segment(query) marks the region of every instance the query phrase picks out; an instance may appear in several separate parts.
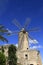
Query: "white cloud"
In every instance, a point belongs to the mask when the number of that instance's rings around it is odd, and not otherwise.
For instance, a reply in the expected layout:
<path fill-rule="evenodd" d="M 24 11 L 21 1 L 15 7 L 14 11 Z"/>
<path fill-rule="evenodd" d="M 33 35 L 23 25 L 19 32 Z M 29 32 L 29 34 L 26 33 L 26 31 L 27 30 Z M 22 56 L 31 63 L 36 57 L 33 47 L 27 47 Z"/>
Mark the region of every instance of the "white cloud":
<path fill-rule="evenodd" d="M 38 43 L 38 41 L 34 39 L 34 40 L 29 39 L 29 43 L 34 43 L 34 44 Z"/>
<path fill-rule="evenodd" d="M 42 65 L 43 65 L 43 59 L 42 61 Z"/>
<path fill-rule="evenodd" d="M 29 48 L 32 49 L 43 48 L 43 46 L 39 45 L 40 46 L 35 46 Z"/>
<path fill-rule="evenodd" d="M 18 47 L 18 44 L 15 44 L 16 47 Z"/>

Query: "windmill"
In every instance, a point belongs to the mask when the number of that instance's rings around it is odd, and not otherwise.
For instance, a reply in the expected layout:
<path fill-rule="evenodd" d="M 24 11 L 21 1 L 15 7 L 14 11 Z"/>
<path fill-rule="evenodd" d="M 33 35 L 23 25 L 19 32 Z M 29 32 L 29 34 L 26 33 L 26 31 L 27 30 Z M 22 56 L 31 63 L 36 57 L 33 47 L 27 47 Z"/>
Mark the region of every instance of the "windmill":
<path fill-rule="evenodd" d="M 30 19 L 27 19 L 25 23 L 24 27 L 21 26 L 19 22 L 15 19 L 13 21 L 13 25 L 15 25 L 21 30 L 17 32 L 14 31 L 14 32 L 10 34 L 18 34 L 19 35 L 18 46 L 19 51 L 21 49 L 25 50 L 29 48 L 29 43 L 28 45 L 29 41 L 29 38 L 33 40 L 33 39 L 29 34 L 29 32 L 33 31 L 37 31 L 39 29 L 35 28 L 28 30 L 26 30 L 27 26 L 29 25 Z M 8 33 L 8 35 L 9 35 L 9 34 Z"/>

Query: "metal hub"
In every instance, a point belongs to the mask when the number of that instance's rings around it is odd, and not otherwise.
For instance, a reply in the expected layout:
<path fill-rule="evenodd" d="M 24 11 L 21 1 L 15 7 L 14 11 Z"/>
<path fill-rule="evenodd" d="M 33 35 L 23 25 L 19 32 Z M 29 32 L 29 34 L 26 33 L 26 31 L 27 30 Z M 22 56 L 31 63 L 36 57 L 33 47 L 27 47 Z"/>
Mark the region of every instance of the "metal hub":
<path fill-rule="evenodd" d="M 26 32 L 24 29 L 23 33 L 25 34 Z"/>

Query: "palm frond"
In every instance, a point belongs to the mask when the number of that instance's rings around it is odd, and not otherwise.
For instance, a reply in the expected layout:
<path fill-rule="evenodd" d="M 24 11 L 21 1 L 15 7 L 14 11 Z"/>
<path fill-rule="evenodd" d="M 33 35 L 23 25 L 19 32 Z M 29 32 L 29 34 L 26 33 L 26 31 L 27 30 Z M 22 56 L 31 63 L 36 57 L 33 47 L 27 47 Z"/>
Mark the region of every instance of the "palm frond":
<path fill-rule="evenodd" d="M 0 32 L 4 32 L 2 33 L 8 32 L 8 30 L 2 29 L 1 28 Z"/>
<path fill-rule="evenodd" d="M 8 40 L 2 35 L 6 34 L 7 36 L 8 30 L 6 29 L 5 28 L 1 23 L 0 25 L 0 40 L 4 42 L 5 40 L 8 44 Z"/>
<path fill-rule="evenodd" d="M 5 40 L 8 44 L 8 40 L 4 37 L 1 35 L 0 36 L 0 41 L 1 39 L 4 43 Z"/>
<path fill-rule="evenodd" d="M 3 29 L 4 27 L 4 26 L 0 24 L 0 29 Z"/>

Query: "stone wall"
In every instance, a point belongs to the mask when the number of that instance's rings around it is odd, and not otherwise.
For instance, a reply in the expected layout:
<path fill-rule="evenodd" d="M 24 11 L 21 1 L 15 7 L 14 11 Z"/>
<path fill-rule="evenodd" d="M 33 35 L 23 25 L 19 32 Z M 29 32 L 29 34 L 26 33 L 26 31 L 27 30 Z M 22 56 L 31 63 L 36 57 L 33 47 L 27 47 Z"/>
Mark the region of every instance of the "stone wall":
<path fill-rule="evenodd" d="M 36 65 L 40 64 L 38 65 L 43 65 L 41 63 L 40 52 L 38 57 L 37 53 L 38 55 L 38 51 L 36 50 L 32 50 L 20 51 L 18 49 L 17 53 L 18 61 L 17 62 L 22 64 L 23 65 L 30 65 L 31 64 Z"/>

